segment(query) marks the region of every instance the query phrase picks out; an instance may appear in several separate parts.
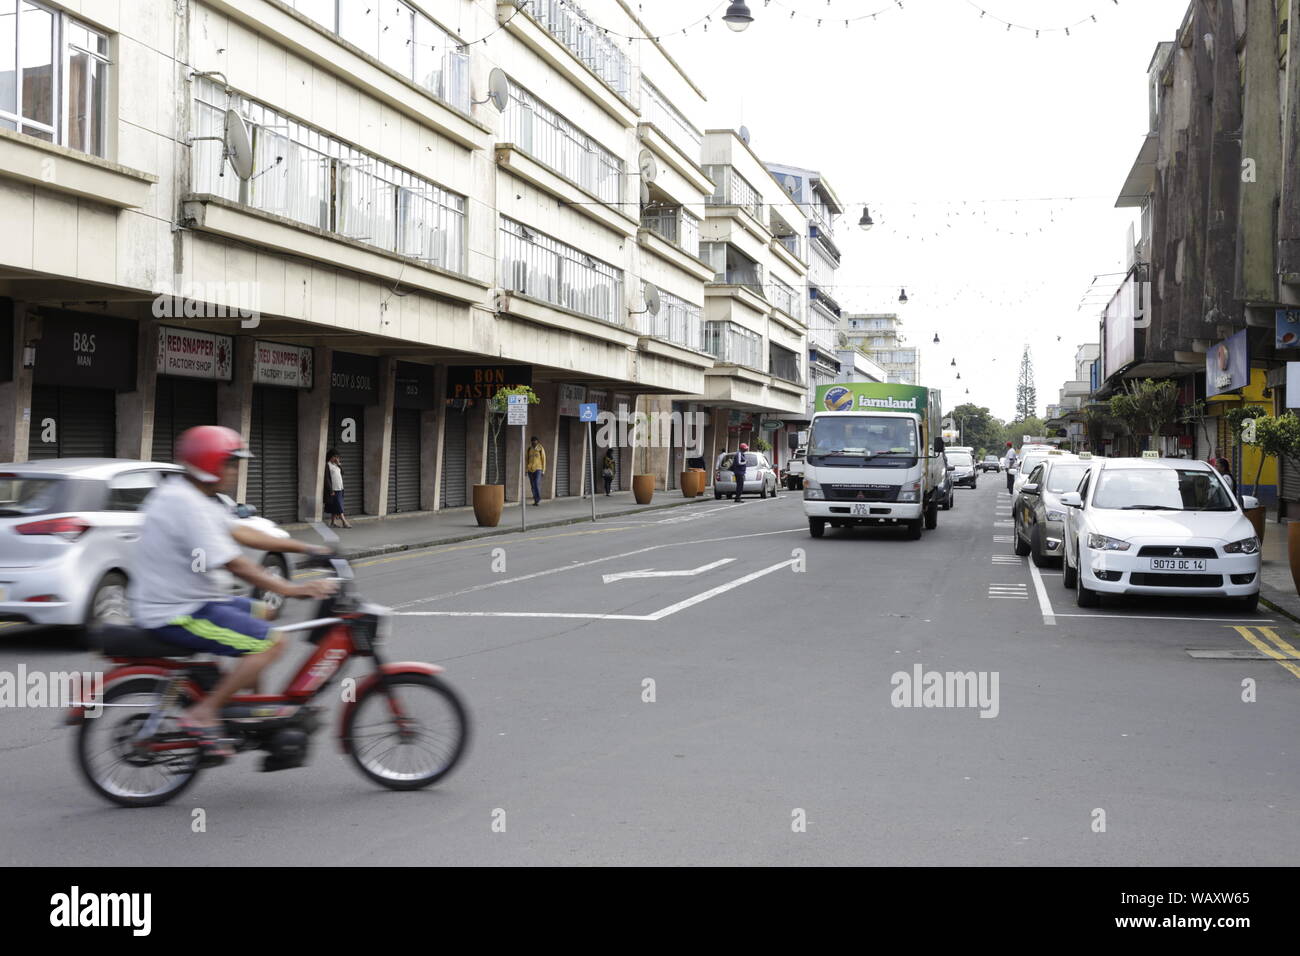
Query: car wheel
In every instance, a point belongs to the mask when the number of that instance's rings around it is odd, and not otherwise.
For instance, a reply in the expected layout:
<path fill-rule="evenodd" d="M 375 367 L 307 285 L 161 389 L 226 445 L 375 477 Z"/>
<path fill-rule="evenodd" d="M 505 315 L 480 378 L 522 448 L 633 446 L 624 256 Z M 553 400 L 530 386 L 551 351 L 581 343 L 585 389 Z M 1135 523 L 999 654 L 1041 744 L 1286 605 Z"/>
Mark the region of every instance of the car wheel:
<path fill-rule="evenodd" d="M 934 501 L 924 512 L 924 525 L 926 530 L 933 530 L 937 528 L 938 520 L 938 502 Z"/>
<path fill-rule="evenodd" d="M 950 489 L 950 490 L 947 502 L 947 510 L 952 510 L 955 506 L 955 496 L 954 492 Z"/>
<path fill-rule="evenodd" d="M 922 536 L 923 530 L 925 523 L 923 518 L 919 518 L 907 522 L 907 540 L 919 540 Z"/>
<path fill-rule="evenodd" d="M 722 496 L 721 492 L 715 489 L 715 500 L 721 500 Z"/>
<path fill-rule="evenodd" d="M 127 587 L 127 579 L 122 573 L 113 571 L 105 574 L 96 586 L 88 604 L 84 622 L 86 629 L 91 630 L 106 625 L 128 625 L 132 623 L 126 591 Z"/>
<path fill-rule="evenodd" d="M 1095 608 L 1100 606 L 1101 602 L 1099 593 L 1086 587 L 1081 573 L 1076 575 L 1076 602 L 1078 607 L 1085 608 Z"/>
<path fill-rule="evenodd" d="M 1030 548 L 1033 564 L 1039 568 L 1045 568 L 1050 566 L 1051 560 L 1044 552 L 1042 544 L 1041 529 L 1036 526 L 1032 535 Z"/>
<path fill-rule="evenodd" d="M 1073 568 L 1066 557 L 1063 557 L 1062 578 L 1065 589 L 1072 589 L 1076 587 L 1078 574 L 1077 569 Z"/>
<path fill-rule="evenodd" d="M 808 518 L 810 536 L 814 538 L 822 538 L 825 531 L 825 520 L 818 518 Z"/>
<path fill-rule="evenodd" d="M 278 554 L 266 554 L 263 558 L 261 564 L 262 570 L 275 577 L 287 580 L 290 576 L 285 558 Z M 268 609 L 277 614 L 284 604 L 285 598 L 276 592 L 258 588 L 253 593 L 253 599 L 265 603 Z"/>
<path fill-rule="evenodd" d="M 1031 551 L 1030 546 L 1024 542 L 1020 533 L 1020 526 L 1017 520 L 1013 527 L 1013 534 L 1014 552 L 1017 557 L 1025 557 L 1029 555 Z"/>

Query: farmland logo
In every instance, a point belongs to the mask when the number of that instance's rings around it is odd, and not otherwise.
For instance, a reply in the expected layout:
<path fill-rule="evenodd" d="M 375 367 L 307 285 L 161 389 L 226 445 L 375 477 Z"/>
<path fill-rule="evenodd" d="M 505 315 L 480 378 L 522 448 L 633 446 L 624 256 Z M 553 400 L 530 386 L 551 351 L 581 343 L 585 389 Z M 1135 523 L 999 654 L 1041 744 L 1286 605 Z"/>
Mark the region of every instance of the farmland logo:
<path fill-rule="evenodd" d="M 859 397 L 858 403 L 859 407 L 880 408 L 884 409 L 916 411 L 918 402 L 915 398 L 904 400 L 889 398 L 871 398 L 864 395 Z"/>
<path fill-rule="evenodd" d="M 839 385 L 828 390 L 823 399 L 823 403 L 826 409 L 832 411 L 847 411 L 851 409 L 853 404 L 853 392 L 849 389 Z"/>

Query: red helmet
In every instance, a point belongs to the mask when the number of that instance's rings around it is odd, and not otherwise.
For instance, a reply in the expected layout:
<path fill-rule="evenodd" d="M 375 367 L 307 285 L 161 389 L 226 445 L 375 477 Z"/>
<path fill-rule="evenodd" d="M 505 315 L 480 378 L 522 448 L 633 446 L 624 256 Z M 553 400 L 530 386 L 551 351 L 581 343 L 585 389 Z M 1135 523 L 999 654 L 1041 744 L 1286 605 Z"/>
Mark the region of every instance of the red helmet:
<path fill-rule="evenodd" d="M 739 447 L 740 451 L 749 451 L 749 446 L 745 443 L 741 443 Z"/>
<path fill-rule="evenodd" d="M 251 458 L 239 433 L 229 428 L 213 425 L 203 425 L 189 428 L 179 436 L 176 443 L 176 456 L 192 476 L 202 482 L 216 482 L 221 480 L 221 472 L 228 458 Z"/>

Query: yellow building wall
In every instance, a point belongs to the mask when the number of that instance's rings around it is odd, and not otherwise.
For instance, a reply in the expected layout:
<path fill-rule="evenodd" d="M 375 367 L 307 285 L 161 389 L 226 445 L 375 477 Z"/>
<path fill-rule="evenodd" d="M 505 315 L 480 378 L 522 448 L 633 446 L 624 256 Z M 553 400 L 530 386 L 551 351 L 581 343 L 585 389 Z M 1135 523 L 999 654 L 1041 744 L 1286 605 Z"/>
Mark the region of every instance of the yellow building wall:
<path fill-rule="evenodd" d="M 1265 396 L 1266 370 L 1252 367 L 1250 383 L 1238 393 L 1211 397 L 1207 399 L 1208 412 L 1213 416 L 1221 416 L 1234 406 L 1244 404 L 1254 404 L 1265 408 L 1269 414 L 1275 414 L 1275 404 L 1273 398 Z M 1254 446 L 1242 444 L 1241 449 L 1242 460 L 1241 471 L 1242 491 L 1247 492 L 1254 484 L 1261 457 L 1259 450 Z M 1278 481 L 1278 467 L 1275 459 L 1268 458 L 1259 479 L 1260 486 L 1276 486 Z M 1230 450 L 1224 448 L 1225 454 Z"/>

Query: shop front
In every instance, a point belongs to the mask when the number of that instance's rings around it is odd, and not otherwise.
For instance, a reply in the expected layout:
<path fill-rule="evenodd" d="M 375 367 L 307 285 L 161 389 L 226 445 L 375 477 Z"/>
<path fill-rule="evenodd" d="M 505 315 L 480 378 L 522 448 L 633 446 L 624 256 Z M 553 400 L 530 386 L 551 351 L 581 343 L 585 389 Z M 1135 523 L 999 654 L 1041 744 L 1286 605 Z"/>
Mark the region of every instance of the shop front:
<path fill-rule="evenodd" d="M 278 522 L 298 521 L 298 449 L 299 391 L 312 388 L 313 376 L 312 349 L 271 342 L 259 341 L 255 343 L 249 446 L 253 456 L 249 461 L 245 500 L 258 508 L 261 515 Z"/>
<path fill-rule="evenodd" d="M 338 452 L 344 481 L 346 508 L 349 513 L 362 513 L 365 499 L 366 469 L 366 409 L 379 402 L 379 360 L 372 356 L 335 351 L 331 357 L 329 432 L 326 444 Z"/>
<path fill-rule="evenodd" d="M 436 407 L 434 370 L 432 366 L 397 361 L 395 373 L 394 405 L 388 483 L 388 513 L 420 511 L 423 476 L 422 461 L 425 441 L 435 442 L 431 413 Z"/>
<path fill-rule="evenodd" d="M 233 365 L 233 339 L 228 336 L 186 329 L 161 326 L 158 331 L 158 347 L 151 456 L 154 461 L 175 461 L 175 440 L 187 428 L 218 422 L 218 384 L 231 382 Z"/>
<path fill-rule="evenodd" d="M 28 458 L 34 460 L 71 457 L 117 457 L 117 393 L 135 390 L 138 325 L 120 318 L 53 309 L 36 312 L 40 335 L 33 341 L 35 350 L 29 428 Z"/>

